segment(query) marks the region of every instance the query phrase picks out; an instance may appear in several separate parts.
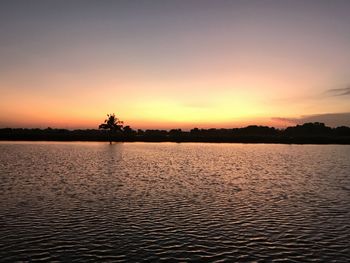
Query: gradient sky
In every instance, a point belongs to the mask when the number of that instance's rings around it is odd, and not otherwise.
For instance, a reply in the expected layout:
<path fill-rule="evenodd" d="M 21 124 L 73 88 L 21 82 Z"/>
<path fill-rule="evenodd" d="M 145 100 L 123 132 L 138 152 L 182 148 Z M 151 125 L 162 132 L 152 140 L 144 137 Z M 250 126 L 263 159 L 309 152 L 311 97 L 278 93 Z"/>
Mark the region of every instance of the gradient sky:
<path fill-rule="evenodd" d="M 0 8 L 0 127 L 35 127 L 96 128 L 104 119 L 106 114 L 112 112 L 134 128 L 240 127 L 250 124 L 262 124 L 280 127 L 306 121 L 324 121 L 331 126 L 350 125 L 350 1 L 273 0 L 209 1 L 200 0 L 154 1 L 76 1 L 27 1 L 1 0 Z"/>

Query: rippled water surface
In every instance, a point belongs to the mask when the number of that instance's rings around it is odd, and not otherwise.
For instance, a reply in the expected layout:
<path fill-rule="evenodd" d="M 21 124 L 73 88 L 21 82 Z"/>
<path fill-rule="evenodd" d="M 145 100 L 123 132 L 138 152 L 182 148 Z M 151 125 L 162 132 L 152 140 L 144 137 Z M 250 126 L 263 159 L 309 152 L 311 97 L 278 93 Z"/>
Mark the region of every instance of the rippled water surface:
<path fill-rule="evenodd" d="M 144 261 L 189 262 L 222 262 L 350 262 L 350 146 L 219 144 L 127 143 L 121 144 L 91 143 L 1 142 L 0 150 L 0 262 L 48 260 L 53 261 L 90 261 L 133 262 Z"/>

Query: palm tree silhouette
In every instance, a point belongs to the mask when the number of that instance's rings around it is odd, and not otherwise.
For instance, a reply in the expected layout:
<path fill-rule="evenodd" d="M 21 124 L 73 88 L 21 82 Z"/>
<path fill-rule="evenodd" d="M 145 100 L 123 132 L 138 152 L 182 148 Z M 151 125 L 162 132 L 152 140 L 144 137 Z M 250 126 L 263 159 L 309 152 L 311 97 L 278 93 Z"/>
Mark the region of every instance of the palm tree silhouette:
<path fill-rule="evenodd" d="M 123 127 L 123 121 L 119 120 L 115 115 L 114 113 L 110 114 L 107 114 L 107 119 L 105 119 L 104 123 L 103 123 L 99 125 L 99 129 L 102 129 L 109 130 L 108 135 L 110 144 L 112 144 L 112 132 L 119 131 L 121 131 Z"/>

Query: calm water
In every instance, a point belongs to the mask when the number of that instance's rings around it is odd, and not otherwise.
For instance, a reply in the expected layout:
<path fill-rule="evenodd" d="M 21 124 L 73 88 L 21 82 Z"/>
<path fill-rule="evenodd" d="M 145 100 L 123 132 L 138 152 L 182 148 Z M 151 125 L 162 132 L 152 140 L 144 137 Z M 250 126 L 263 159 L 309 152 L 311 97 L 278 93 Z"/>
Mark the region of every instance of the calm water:
<path fill-rule="evenodd" d="M 23 143 L 1 142 L 0 149 L 0 262 L 48 260 L 55 261 L 110 261 L 115 262 L 146 261 L 265 262 L 350 262 L 350 146 L 275 145 L 138 143 L 129 143 L 109 145 L 105 143 Z"/>

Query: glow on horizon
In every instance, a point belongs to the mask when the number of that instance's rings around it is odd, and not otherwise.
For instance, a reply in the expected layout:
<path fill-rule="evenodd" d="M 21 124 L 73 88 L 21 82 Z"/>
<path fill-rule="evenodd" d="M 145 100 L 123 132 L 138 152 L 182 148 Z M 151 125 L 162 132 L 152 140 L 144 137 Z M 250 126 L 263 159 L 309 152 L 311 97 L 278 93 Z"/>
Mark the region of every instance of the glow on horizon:
<path fill-rule="evenodd" d="M 133 128 L 156 128 L 237 127 L 253 124 L 258 124 L 282 127 L 292 124 L 287 119 L 297 119 L 301 116 L 344 113 L 350 112 L 347 96 L 327 96 L 327 90 L 346 87 L 350 68 L 350 20 L 345 10 L 350 4 L 343 1 L 335 1 L 331 4 L 321 1 L 316 5 L 309 2 L 271 1 L 257 1 L 224 1 L 175 3 L 171 1 L 133 4 L 126 2 L 97 4 L 92 2 L 56 3 L 52 6 L 43 4 L 39 1 L 31 6 L 7 1 L 0 13 L 1 19 L 0 64 L 0 127 L 35 127 L 96 128 L 106 115 L 113 112 Z"/>

